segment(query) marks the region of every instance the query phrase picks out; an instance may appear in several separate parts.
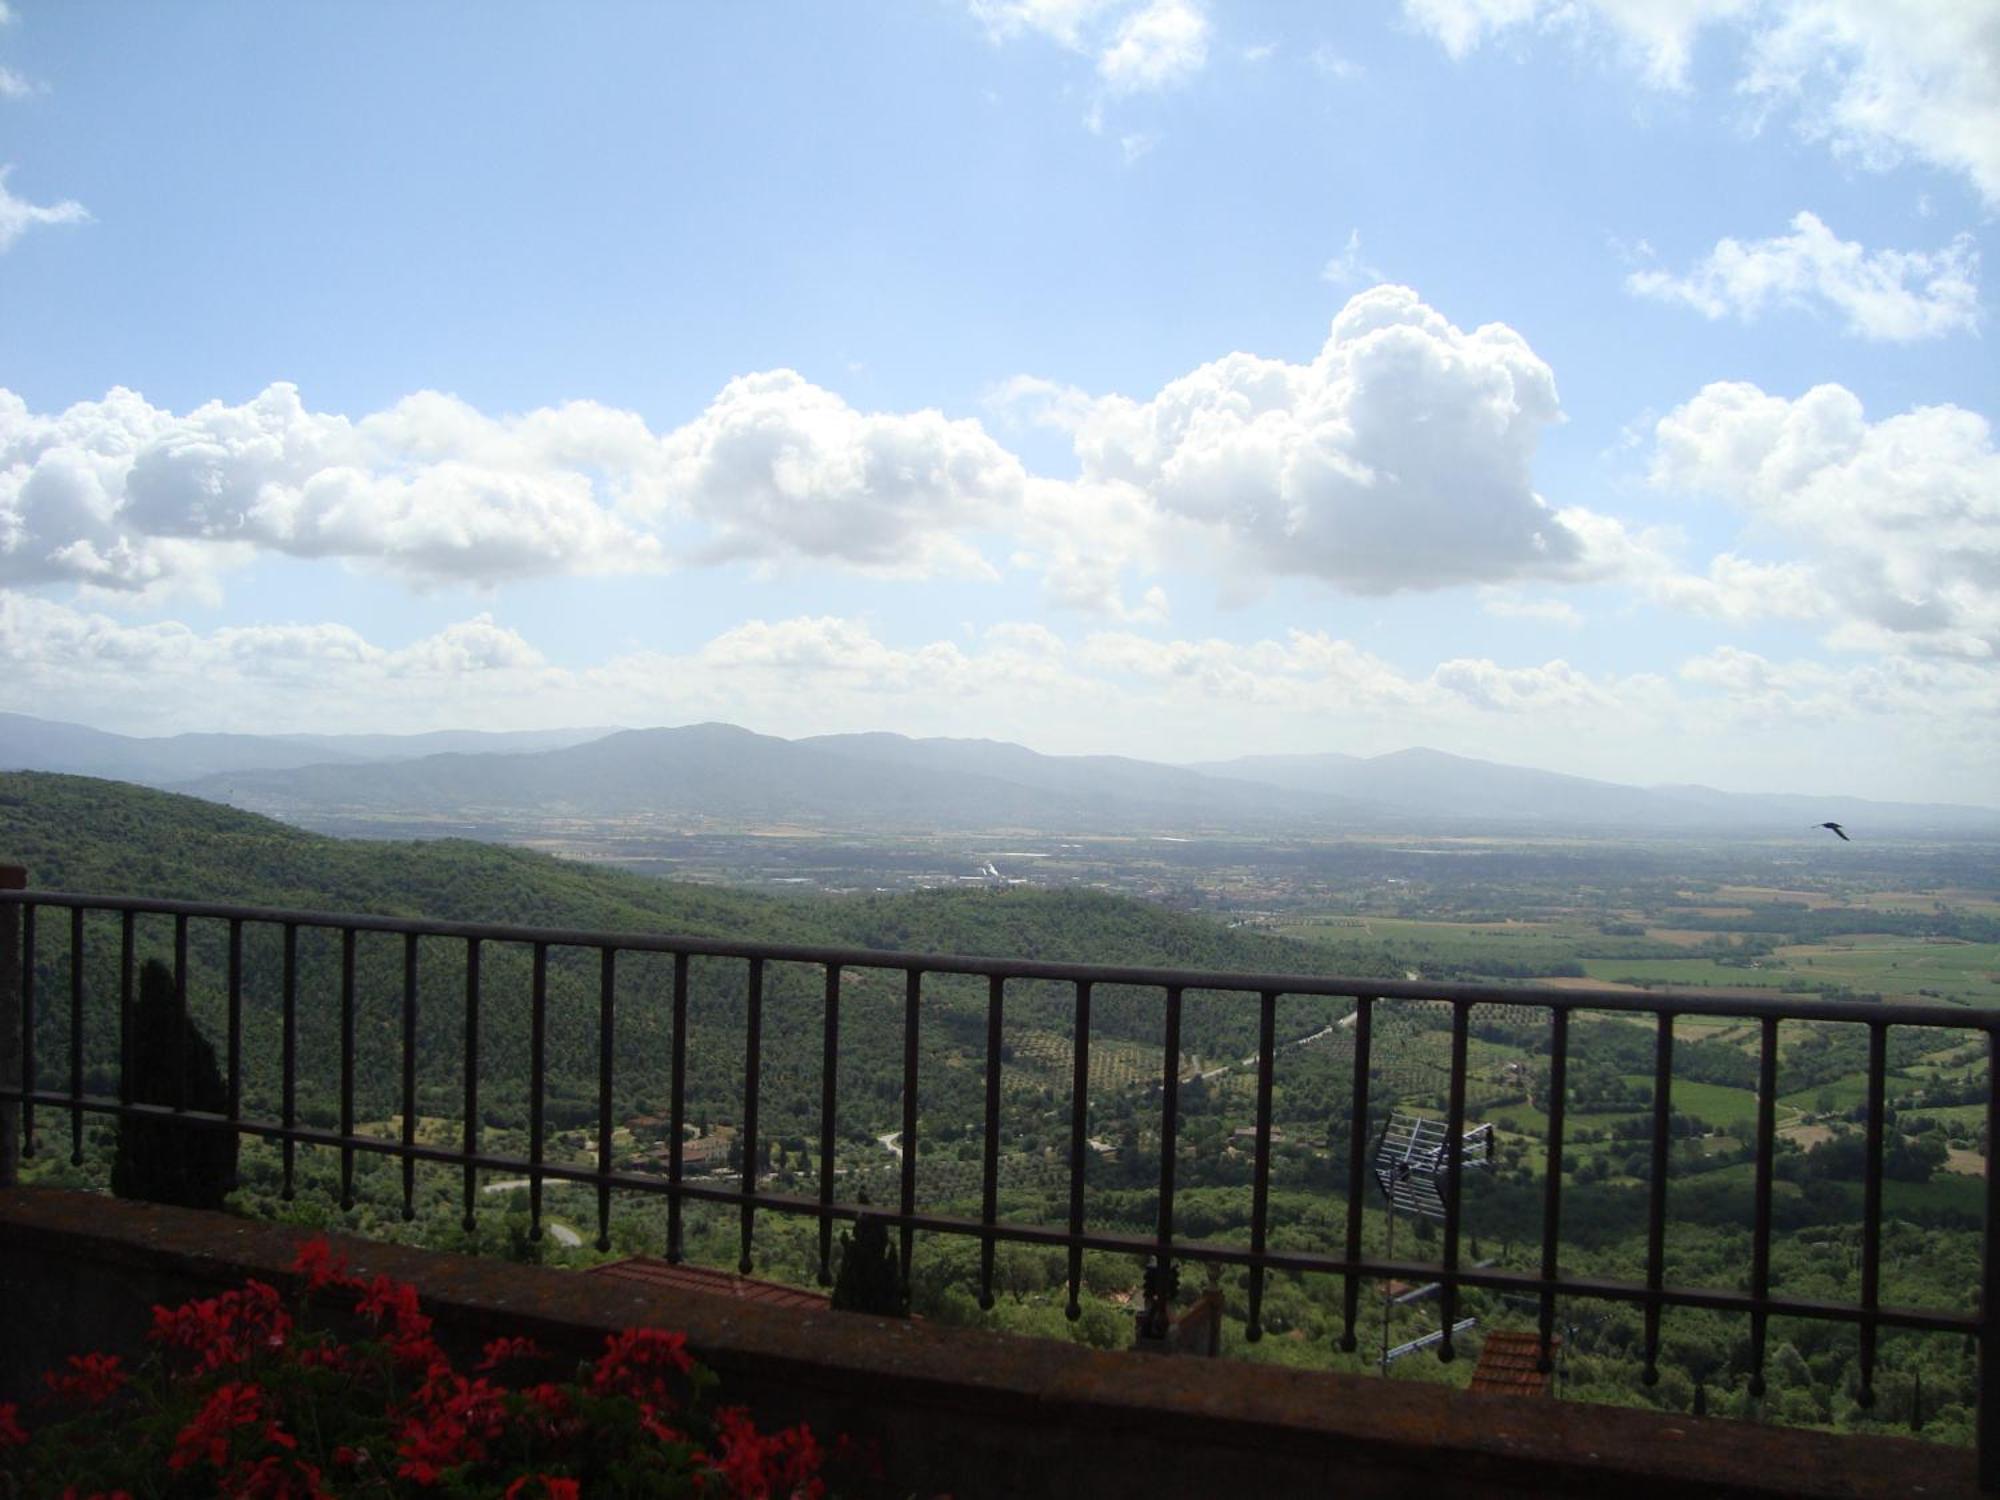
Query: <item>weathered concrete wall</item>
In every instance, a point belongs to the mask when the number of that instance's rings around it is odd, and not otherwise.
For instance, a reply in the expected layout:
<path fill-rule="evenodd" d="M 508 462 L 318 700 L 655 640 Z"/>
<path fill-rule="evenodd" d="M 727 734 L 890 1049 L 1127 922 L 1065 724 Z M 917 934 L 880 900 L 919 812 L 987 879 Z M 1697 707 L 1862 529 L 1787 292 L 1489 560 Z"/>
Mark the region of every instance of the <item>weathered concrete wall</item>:
<path fill-rule="evenodd" d="M 589 1356 L 608 1332 L 643 1322 L 679 1328 L 723 1381 L 723 1393 L 772 1421 L 810 1420 L 820 1431 L 881 1440 L 893 1481 L 907 1493 L 958 1497 L 1089 1496 L 1096 1500 L 1187 1495 L 1391 1497 L 1668 1496 L 1943 1496 L 1973 1493 L 1971 1454 L 1898 1439 L 1849 1438 L 1560 1402 L 1460 1395 L 1441 1388 L 1192 1358 L 1164 1359 L 840 1313 L 803 1313 L 696 1294 L 674 1296 L 627 1282 L 334 1237 L 357 1271 L 414 1281 L 448 1342 L 466 1348 L 500 1333 L 529 1333 L 555 1350 Z M 0 1400 L 29 1392 L 48 1363 L 86 1347 L 138 1352 L 151 1305 L 215 1291 L 253 1275 L 286 1287 L 299 1230 L 45 1189 L 0 1190 Z"/>

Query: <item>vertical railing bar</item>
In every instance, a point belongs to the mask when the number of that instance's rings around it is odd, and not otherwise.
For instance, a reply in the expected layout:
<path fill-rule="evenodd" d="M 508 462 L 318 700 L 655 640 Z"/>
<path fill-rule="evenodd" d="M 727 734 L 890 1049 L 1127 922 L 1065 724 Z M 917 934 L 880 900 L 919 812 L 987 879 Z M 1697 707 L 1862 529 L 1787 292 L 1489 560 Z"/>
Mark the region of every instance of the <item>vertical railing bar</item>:
<path fill-rule="evenodd" d="M 836 1166 L 837 1132 L 836 1126 L 841 966 L 830 962 L 825 967 L 818 1200 L 820 1205 L 817 1230 L 819 1258 L 817 1277 L 823 1287 L 833 1283 L 832 1256 L 834 1181 Z"/>
<path fill-rule="evenodd" d="M 281 1078 L 282 1170 L 281 1199 L 289 1203 L 295 1196 L 296 1141 L 292 1133 L 296 1128 L 297 970 L 298 929 L 296 923 L 287 921 L 283 926 L 281 985 Z"/>
<path fill-rule="evenodd" d="M 1071 1238 L 1068 1248 L 1068 1301 L 1065 1314 L 1073 1321 L 1081 1317 L 1080 1293 L 1084 1254 L 1080 1241 L 1084 1229 L 1086 1173 L 1089 1156 L 1089 1043 L 1092 982 L 1082 980 L 1075 982 L 1075 1018 L 1074 1022 L 1068 1232 Z"/>
<path fill-rule="evenodd" d="M 667 1259 L 678 1264 L 683 1256 L 683 1201 L 680 1189 L 683 1181 L 688 1009 L 689 1005 L 689 954 L 675 951 L 672 987 L 672 1032 L 670 1056 L 670 1072 Z"/>
<path fill-rule="evenodd" d="M 415 932 L 404 935 L 404 977 L 401 1016 L 401 1136 L 402 1217 L 406 1223 L 414 1220 L 415 1157 L 412 1153 L 416 1142 L 417 1113 L 416 1072 L 419 996 L 419 936 Z"/>
<path fill-rule="evenodd" d="M 1165 991 L 1166 1012 L 1165 1017 L 1160 1139 L 1161 1164 L 1156 1233 L 1158 1261 L 1163 1273 L 1169 1270 L 1174 1227 L 1175 1190 L 1177 1170 L 1178 1107 L 1180 1047 L 1184 990 L 1180 985 L 1168 985 Z"/>
<path fill-rule="evenodd" d="M 1664 1285 L 1664 1245 L 1670 1145 L 1672 1060 L 1674 1041 L 1674 1015 L 1664 1010 L 1657 1013 L 1651 1137 L 1651 1168 L 1648 1189 L 1648 1214 L 1646 1284 L 1649 1292 L 1658 1293 Z M 1663 1302 L 1657 1295 L 1647 1299 L 1644 1311 L 1644 1358 L 1641 1379 L 1648 1386 L 1659 1383 L 1658 1359 Z"/>
<path fill-rule="evenodd" d="M 1545 1283 L 1555 1281 L 1560 1273 L 1559 1248 L 1566 1106 L 1569 1011 L 1559 1006 L 1551 1011 L 1550 1067 L 1544 1110 L 1547 1119 L 1546 1168 L 1540 1274 Z M 1553 1369 L 1553 1346 L 1556 1305 L 1554 1292 L 1546 1289 L 1540 1295 L 1538 1365 L 1544 1374 Z"/>
<path fill-rule="evenodd" d="M 119 996 L 119 1097 L 121 1105 L 130 1105 L 133 1101 L 133 1069 L 132 1065 L 135 952 L 136 944 L 135 913 L 128 909 L 121 914 L 121 930 Z"/>
<path fill-rule="evenodd" d="M 2000 1492 L 2000 1320 L 1996 1320 L 1996 1308 L 2000 1308 L 2000 1031 L 1988 1029 L 1988 1085 L 1986 1107 L 1985 1212 L 1981 1288 L 1978 1300 L 1979 1325 L 1976 1436 L 1976 1479 L 1981 1492 Z"/>
<path fill-rule="evenodd" d="M 738 1270 L 747 1276 L 753 1268 L 752 1247 L 755 1216 L 755 1199 L 761 1143 L 758 1136 L 761 1069 L 761 1041 L 764 992 L 764 959 L 752 958 L 749 963 L 745 1045 L 744 1119 L 742 1123 L 740 1235 Z"/>
<path fill-rule="evenodd" d="M 531 952 L 531 978 L 529 1176 L 530 1219 L 528 1239 L 537 1243 L 542 1237 L 543 1179 L 546 1065 L 547 959 L 548 943 L 535 940 Z"/>
<path fill-rule="evenodd" d="M 179 913 L 174 920 L 173 957 L 173 978 L 176 1021 L 173 1032 L 172 1064 L 173 1072 L 173 1108 L 183 1111 L 188 1107 L 187 1093 L 189 1062 L 189 1034 L 194 1025 L 188 1001 L 188 916 Z"/>
<path fill-rule="evenodd" d="M 1344 1253 L 1349 1265 L 1358 1262 L 1361 1256 L 1369 1123 L 1369 1103 L 1374 996 L 1355 996 L 1347 1197 Z M 1343 1331 L 1338 1345 L 1349 1354 L 1357 1348 L 1356 1327 L 1360 1278 L 1351 1270 L 1344 1275 L 1343 1300 Z"/>
<path fill-rule="evenodd" d="M 909 1219 L 915 1213 L 918 1104 L 919 1028 L 923 971 L 913 968 L 906 970 L 904 1034 L 903 1087 L 899 1198 L 901 1221 L 899 1228 L 899 1272 L 904 1306 L 908 1305 L 911 1283 L 911 1264 L 914 1248 L 914 1228 Z"/>
<path fill-rule="evenodd" d="M 988 1311 L 994 1306 L 993 1285 L 996 1242 L 991 1230 L 997 1219 L 997 1179 L 1000 1124 L 1004 978 L 996 974 L 989 977 L 986 1043 L 981 1221 L 986 1230 L 981 1236 L 979 1306 Z"/>
<path fill-rule="evenodd" d="M 1750 1294 L 1760 1303 L 1768 1296 L 1770 1281 L 1770 1245 L 1773 1223 L 1773 1174 L 1778 1051 L 1778 1020 L 1768 1016 L 1761 1021 L 1754 1176 L 1754 1219 Z M 1751 1314 L 1751 1370 L 1748 1389 L 1752 1397 L 1761 1399 L 1765 1391 L 1764 1369 L 1768 1334 L 1768 1315 L 1759 1309 Z"/>
<path fill-rule="evenodd" d="M 11 1096 L 0 1101 L 0 1189 L 12 1188 L 20 1182 L 21 1152 L 21 1120 L 27 1094 L 33 1092 L 33 1080 L 24 1072 L 19 1042 L 25 1013 L 21 992 L 21 919 L 13 906 L 0 908 L 0 1088 Z M 25 890 L 27 873 L 21 866 L 0 866 L 0 889 Z"/>
<path fill-rule="evenodd" d="M 241 1120 L 242 1067 L 243 918 L 230 918 L 228 930 L 227 976 L 227 1087 L 229 1116 L 232 1121 Z"/>
<path fill-rule="evenodd" d="M 742 1131 L 742 1217 L 735 1269 L 747 1276 L 750 1272 L 750 1238 L 756 1234 L 756 1166 L 764 1151 L 756 1130 L 756 1107 L 758 1103 L 758 1084 L 764 1075 L 764 959 L 753 957 L 750 961 L 750 997 L 744 1009 L 744 1127 Z"/>
<path fill-rule="evenodd" d="M 1445 1188 L 1440 1299 L 1442 1332 L 1437 1356 L 1442 1363 L 1455 1359 L 1453 1327 L 1457 1320 L 1460 1237 L 1462 1218 L 1463 1156 L 1469 1038 L 1470 1003 L 1457 1001 L 1453 1003 L 1450 1070 L 1448 1090 L 1445 1150 L 1446 1183 Z"/>
<path fill-rule="evenodd" d="M 612 1148 L 615 1027 L 615 949 L 606 945 L 601 951 L 599 1039 L 597 1202 L 598 1231 L 595 1246 L 600 1253 L 608 1252 L 611 1246 L 609 1231 L 611 1196 L 609 1177 L 613 1164 Z"/>
<path fill-rule="evenodd" d="M 472 1235 L 476 1229 L 477 1170 L 473 1162 L 479 1148 L 479 1051 L 481 939 L 467 938 L 466 953 L 463 1040 L 463 1146 L 466 1159 L 462 1178 L 463 1209 L 462 1226 L 466 1234 Z"/>
<path fill-rule="evenodd" d="M 29 902 L 22 905 L 20 957 L 21 1049 L 20 1154 L 22 1160 L 32 1159 L 35 1146 L 34 1105 L 31 1097 L 39 1085 L 35 1047 L 36 1037 L 35 1006 L 36 930 L 37 907 Z"/>
<path fill-rule="evenodd" d="M 340 1024 L 340 1129 L 343 1137 L 352 1137 L 355 1129 L 356 1043 L 356 930 L 350 927 L 341 931 Z M 344 1213 L 354 1208 L 353 1190 L 355 1154 L 352 1144 L 343 1144 L 341 1151 L 341 1207 Z"/>
<path fill-rule="evenodd" d="M 84 956 L 84 908 L 71 908 L 70 939 L 70 1031 L 69 1045 L 72 1149 L 71 1164 L 80 1167 L 83 1162 L 83 1112 Z"/>
<path fill-rule="evenodd" d="M 1867 1076 L 1867 1114 L 1864 1164 L 1864 1198 L 1862 1231 L 1861 1300 L 1863 1315 L 1859 1325 L 1859 1385 L 1855 1401 L 1865 1410 L 1873 1407 L 1875 1399 L 1874 1381 L 1878 1328 L 1874 1315 L 1878 1308 L 1880 1279 L 1884 1117 L 1885 1113 L 1887 1026 L 1876 1021 L 1870 1025 Z"/>
<path fill-rule="evenodd" d="M 1251 1252 L 1259 1256 L 1266 1250 L 1272 1118 L 1272 1108 L 1277 992 L 1263 991 L 1260 1000 L 1251 1235 Z M 1265 1286 L 1265 1268 L 1260 1264 L 1250 1268 L 1245 1338 L 1253 1342 L 1262 1338 L 1261 1307 Z"/>

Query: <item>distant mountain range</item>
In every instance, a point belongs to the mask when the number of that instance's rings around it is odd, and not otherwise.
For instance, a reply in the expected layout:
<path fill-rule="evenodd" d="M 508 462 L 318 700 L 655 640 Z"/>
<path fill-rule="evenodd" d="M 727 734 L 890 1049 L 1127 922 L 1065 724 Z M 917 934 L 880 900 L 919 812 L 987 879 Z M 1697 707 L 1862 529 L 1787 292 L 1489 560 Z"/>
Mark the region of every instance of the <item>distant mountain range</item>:
<path fill-rule="evenodd" d="M 542 751 L 574 745 L 615 732 L 606 728 L 495 732 L 447 731 L 405 735 L 273 735 L 189 733 L 165 737 L 135 737 L 19 714 L 0 713 L 0 769 L 56 771 L 161 786 L 240 771 L 279 770 L 326 764 L 411 759 L 443 753 L 512 753 Z"/>
<path fill-rule="evenodd" d="M 1247 757 L 1192 766 L 1196 771 L 1454 820 L 1525 821 L 1599 828 L 1661 829 L 1742 827 L 1760 832 L 1805 831 L 1826 820 L 1852 822 L 1856 828 L 1905 834 L 1990 836 L 2000 830 L 2000 810 L 1966 805 L 1896 803 L 1841 796 L 1730 793 L 1696 785 L 1639 787 L 1473 759 L 1416 747 L 1367 759 L 1337 754 Z"/>
<path fill-rule="evenodd" d="M 860 735 L 788 741 L 721 723 L 621 732 L 561 749 L 530 753 L 433 755 L 409 760 L 231 772 L 187 781 L 178 790 L 311 824 L 315 816 L 410 815 L 491 818 L 532 812 L 551 817 L 609 818 L 668 815 L 738 824 L 793 824 L 909 830 L 1003 827 L 1102 832 L 1128 828 L 1263 827 L 1282 817 L 1325 817 L 1339 810 L 1338 799 L 1113 757 L 1047 757 L 1012 745 Z"/>
<path fill-rule="evenodd" d="M 1175 833 L 1505 832 L 1535 828 L 1599 833 L 1804 835 L 1825 819 L 1850 824 L 1857 835 L 2000 838 L 2000 810 L 1793 794 L 1733 794 L 1695 786 L 1636 787 L 1416 749 L 1367 758 L 1338 755 L 1255 756 L 1188 767 L 1113 756 L 1049 756 L 1006 742 L 853 734 L 787 740 L 717 723 L 658 729 L 354 736 L 187 735 L 140 739 L 16 715 L 0 715 L 0 768 L 63 771 L 172 788 L 313 826 L 402 818 L 468 823 L 492 819 L 673 817 L 729 826 L 791 824 L 847 829 L 924 830 L 1015 829 L 1098 834 Z"/>

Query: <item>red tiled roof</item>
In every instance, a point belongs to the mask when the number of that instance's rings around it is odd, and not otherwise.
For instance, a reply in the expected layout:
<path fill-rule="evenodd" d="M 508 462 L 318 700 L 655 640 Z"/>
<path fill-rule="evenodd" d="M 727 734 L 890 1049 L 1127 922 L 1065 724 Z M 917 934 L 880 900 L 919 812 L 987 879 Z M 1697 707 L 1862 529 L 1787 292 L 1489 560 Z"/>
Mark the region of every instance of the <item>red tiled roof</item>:
<path fill-rule="evenodd" d="M 1545 1395 L 1549 1388 L 1549 1376 L 1538 1368 L 1541 1351 L 1539 1335 L 1532 1332 L 1510 1331 L 1487 1332 L 1468 1390 L 1478 1393 L 1525 1396 Z M 1559 1336 L 1551 1336 L 1551 1354 L 1560 1342 Z"/>
<path fill-rule="evenodd" d="M 829 1298 L 824 1294 L 708 1268 L 671 1262 L 653 1257 L 636 1257 L 589 1267 L 587 1273 L 608 1276 L 666 1290 L 696 1292 L 730 1297 L 766 1305 L 824 1312 L 829 1307 Z"/>

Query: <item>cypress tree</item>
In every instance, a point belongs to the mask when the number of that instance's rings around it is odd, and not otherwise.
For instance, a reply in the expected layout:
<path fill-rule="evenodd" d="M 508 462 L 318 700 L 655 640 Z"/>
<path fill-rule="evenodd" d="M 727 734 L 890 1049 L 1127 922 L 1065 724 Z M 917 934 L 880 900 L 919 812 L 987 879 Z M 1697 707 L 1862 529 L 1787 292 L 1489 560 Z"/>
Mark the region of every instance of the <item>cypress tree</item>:
<path fill-rule="evenodd" d="M 144 964 L 132 1020 L 130 1070 L 132 1102 L 220 1114 L 228 1112 L 228 1092 L 209 1042 L 201 1035 L 177 993 L 172 970 L 156 959 Z M 120 1118 L 110 1185 L 118 1197 L 217 1211 L 235 1184 L 238 1142 L 234 1132 L 171 1119 Z M 175 1075 L 177 1059 L 182 1063 L 179 1079 Z"/>
<path fill-rule="evenodd" d="M 897 1252 L 890 1244 L 887 1223 L 876 1217 L 862 1213 L 851 1232 L 841 1236 L 841 1259 L 831 1296 L 831 1307 L 888 1316 L 902 1316 L 904 1311 Z"/>

